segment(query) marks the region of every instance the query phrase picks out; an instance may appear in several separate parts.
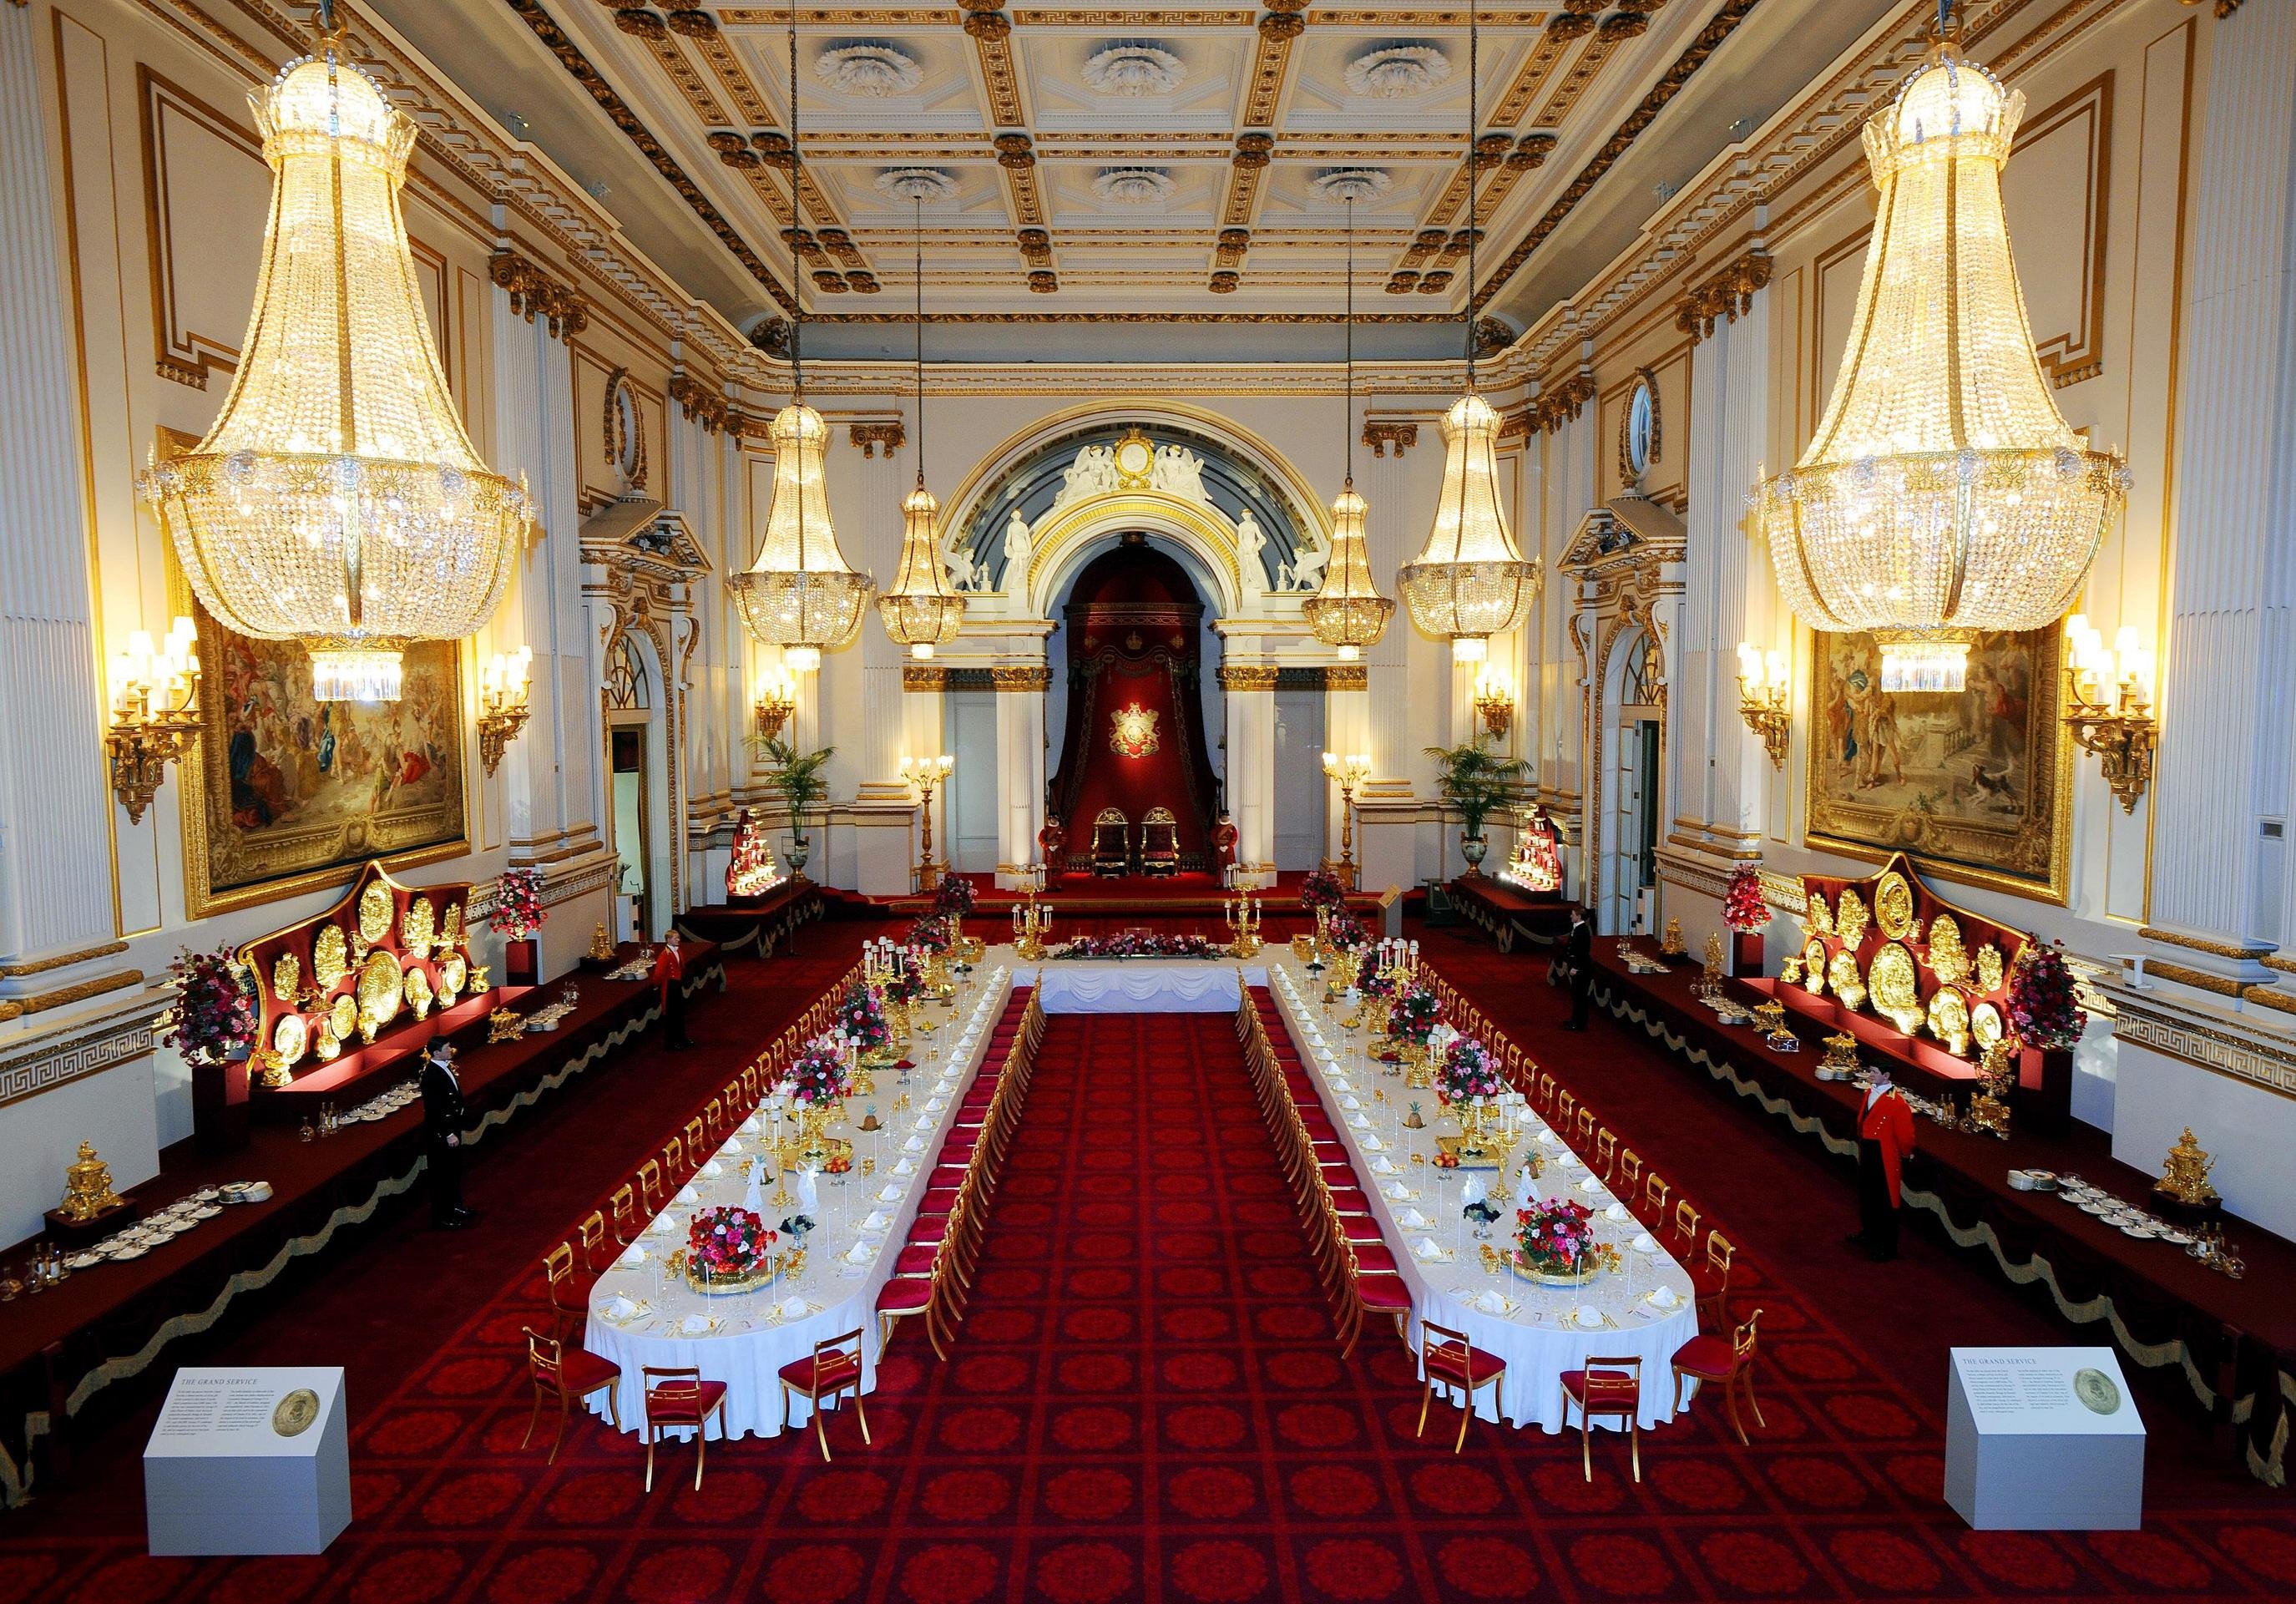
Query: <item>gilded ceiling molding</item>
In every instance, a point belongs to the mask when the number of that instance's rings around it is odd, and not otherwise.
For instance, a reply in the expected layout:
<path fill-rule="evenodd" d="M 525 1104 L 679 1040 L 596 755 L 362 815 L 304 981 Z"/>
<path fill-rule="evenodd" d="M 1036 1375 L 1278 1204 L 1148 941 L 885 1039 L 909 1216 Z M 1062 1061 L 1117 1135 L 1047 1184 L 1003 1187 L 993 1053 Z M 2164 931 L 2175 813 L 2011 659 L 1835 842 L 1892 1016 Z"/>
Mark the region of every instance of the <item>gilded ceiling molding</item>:
<path fill-rule="evenodd" d="M 1521 70 L 1494 107 L 1490 121 L 1494 127 L 1512 127 L 1518 125 L 1562 60 L 1571 42 L 1592 29 L 1590 20 L 1574 12 L 1553 17 Z"/>
<path fill-rule="evenodd" d="M 1361 441 L 1377 457 L 1385 457 L 1390 446 L 1399 458 L 1406 450 L 1418 443 L 1418 424 L 1414 422 L 1374 421 L 1366 419 L 1362 426 Z"/>
<path fill-rule="evenodd" d="M 1275 121 L 1294 45 L 1306 30 L 1305 0 L 1268 0 L 1269 13 L 1259 18 L 1257 24 L 1258 40 L 1250 76 L 1250 86 L 1242 121 L 1246 127 L 1269 127 Z"/>
<path fill-rule="evenodd" d="M 1774 260 L 1763 249 L 1751 249 L 1685 292 L 1676 313 L 1675 326 L 1690 336 L 1693 345 L 1711 335 L 1718 322 L 1734 322 L 1751 308 L 1754 296 L 1772 280 Z"/>
<path fill-rule="evenodd" d="M 1001 692 L 1046 692 L 1051 684 L 1051 670 L 1045 664 L 1023 665 L 995 665 L 988 670 L 993 688 Z"/>
<path fill-rule="evenodd" d="M 730 431 L 739 432 L 740 412 L 726 398 L 682 371 L 673 374 L 667 384 L 667 393 L 680 407 L 685 418 L 711 433 Z"/>
<path fill-rule="evenodd" d="M 1369 690 L 1367 665 L 1358 662 L 1350 664 L 1332 664 L 1324 670 L 1325 690 L 1336 692 L 1362 692 Z"/>
<path fill-rule="evenodd" d="M 1223 662 L 1217 670 L 1217 682 L 1222 692 L 1237 693 L 1272 692 L 1277 687 L 1280 668 L 1274 664 L 1238 663 Z"/>
<path fill-rule="evenodd" d="M 570 283 L 554 277 L 520 252 L 506 249 L 495 251 L 489 259 L 488 273 L 491 283 L 506 291 L 512 310 L 529 323 L 544 318 L 553 337 L 565 339 L 587 328 L 590 316 L 587 301 Z"/>
<path fill-rule="evenodd" d="M 1231 162 L 1229 183 L 1221 214 L 1223 226 L 1247 226 L 1252 219 L 1262 179 L 1272 157 L 1275 139 L 1266 132 L 1247 132 L 1238 136 Z"/>
<path fill-rule="evenodd" d="M 902 666 L 902 688 L 906 693 L 936 693 L 947 689 L 949 685 L 949 669 L 947 665 L 931 662 L 906 662 Z"/>
<path fill-rule="evenodd" d="M 993 123 L 1003 129 L 1026 127 L 1026 114 L 1019 95 L 1016 72 L 1010 45 L 1012 19 L 1002 11 L 1002 0 L 961 0 L 964 14 L 963 29 L 972 39 L 988 98 Z"/>

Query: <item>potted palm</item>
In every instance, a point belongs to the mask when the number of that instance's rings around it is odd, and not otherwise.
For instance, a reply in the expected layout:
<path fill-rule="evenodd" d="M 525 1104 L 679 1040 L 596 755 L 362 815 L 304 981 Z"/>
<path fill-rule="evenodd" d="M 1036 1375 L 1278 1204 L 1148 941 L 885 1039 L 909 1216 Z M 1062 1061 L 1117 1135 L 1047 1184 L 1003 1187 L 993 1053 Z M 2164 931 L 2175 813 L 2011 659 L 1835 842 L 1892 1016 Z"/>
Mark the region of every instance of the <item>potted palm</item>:
<path fill-rule="evenodd" d="M 1462 849 L 1468 877 L 1477 876 L 1488 847 L 1483 827 L 1489 814 L 1512 803 L 1516 787 L 1528 769 L 1524 760 L 1499 756 L 1480 738 L 1471 743 L 1453 747 L 1429 746 L 1426 751 L 1437 762 L 1437 782 L 1446 807 L 1459 813 L 1462 822 Z"/>
<path fill-rule="evenodd" d="M 805 833 L 808 814 L 827 796 L 828 786 L 824 769 L 835 753 L 832 746 L 805 753 L 798 753 L 787 740 L 769 736 L 753 743 L 772 765 L 766 779 L 789 810 L 791 824 L 790 870 L 792 880 L 804 880 L 803 869 L 809 854 L 809 842 Z"/>

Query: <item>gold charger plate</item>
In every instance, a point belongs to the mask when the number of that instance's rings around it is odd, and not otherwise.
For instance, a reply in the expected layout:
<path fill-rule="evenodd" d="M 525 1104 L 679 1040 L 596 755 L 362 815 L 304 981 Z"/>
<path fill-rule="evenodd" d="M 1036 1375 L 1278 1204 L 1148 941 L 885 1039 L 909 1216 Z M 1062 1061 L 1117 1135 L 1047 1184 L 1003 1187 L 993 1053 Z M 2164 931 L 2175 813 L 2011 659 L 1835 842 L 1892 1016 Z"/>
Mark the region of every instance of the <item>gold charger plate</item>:
<path fill-rule="evenodd" d="M 1927 956 L 1931 973 L 1940 983 L 1955 986 L 1967 977 L 1972 967 L 1972 961 L 1964 943 L 1957 920 L 1949 913 L 1939 913 L 1932 919 L 1930 928 Z"/>
<path fill-rule="evenodd" d="M 1875 1008 L 1890 1016 L 1901 1031 L 1910 1033 L 1918 1029 L 1925 1015 L 1919 997 L 1917 967 L 1910 951 L 1901 944 L 1891 941 L 1878 949 L 1867 970 L 1867 983 Z"/>
<path fill-rule="evenodd" d="M 1940 985 L 1929 1000 L 1927 1022 L 1931 1032 L 1957 1056 L 1966 1055 L 1971 1037 L 1971 1014 L 1964 994 L 1952 985 Z"/>
<path fill-rule="evenodd" d="M 427 973 L 421 968 L 410 967 L 405 971 L 402 991 L 405 1001 L 417 1020 L 426 1018 L 435 996 Z"/>
<path fill-rule="evenodd" d="M 348 944 L 343 927 L 329 923 L 320 929 L 314 946 L 314 981 L 324 991 L 330 990 L 341 980 L 348 971 L 347 955 Z"/>
<path fill-rule="evenodd" d="M 1980 1049 L 1988 1048 L 2005 1034 L 2005 1024 L 1998 1008 L 1991 1001 L 1981 1001 L 1970 1010 L 1970 1030 L 1972 1039 Z"/>
<path fill-rule="evenodd" d="M 308 1029 L 301 1015 L 290 1014 L 281 1016 L 275 1027 L 272 1046 L 281 1067 L 291 1066 L 304 1057 L 308 1044 Z"/>
<path fill-rule="evenodd" d="M 357 987 L 358 1002 L 362 1019 L 371 1019 L 377 1027 L 388 1024 L 397 1016 L 402 1004 L 403 975 L 398 958 L 386 950 L 371 952 L 362 970 Z"/>
<path fill-rule="evenodd" d="M 469 967 L 465 958 L 460 952 L 448 953 L 440 965 L 440 983 L 442 994 L 458 994 L 464 989 L 469 977 Z"/>
<path fill-rule="evenodd" d="M 1853 952 L 1845 949 L 1833 953 L 1827 968 L 1827 981 L 1838 999 L 1853 1011 L 1862 1006 L 1867 996 L 1867 989 Z"/>
<path fill-rule="evenodd" d="M 280 953 L 274 965 L 272 979 L 274 996 L 277 1001 L 292 1004 L 297 995 L 301 977 L 301 961 L 295 953 L 290 951 Z"/>
<path fill-rule="evenodd" d="M 1874 902 L 1875 919 L 1884 935 L 1893 941 L 1902 941 L 1912 932 L 1915 921 L 1915 901 L 1911 887 L 1904 876 L 1896 870 L 1889 870 L 1882 876 L 1876 888 Z"/>
<path fill-rule="evenodd" d="M 1975 956 L 1977 988 L 1981 992 L 1990 993 L 1998 991 L 2004 983 L 2005 970 L 2004 957 L 1998 946 L 1989 943 L 1977 950 Z"/>
<path fill-rule="evenodd" d="M 330 1009 L 329 1023 L 334 1035 L 340 1041 L 348 1041 L 357 1026 L 359 1016 L 358 1000 L 351 992 L 342 992 L 334 997 Z"/>
<path fill-rule="evenodd" d="M 1823 994 L 1826 986 L 1826 971 L 1827 955 L 1824 942 L 1814 937 L 1806 942 L 1801 955 L 1806 972 L 1805 985 L 1814 994 Z"/>
<path fill-rule="evenodd" d="M 378 879 L 369 884 L 361 895 L 357 912 L 358 930 L 361 936 L 371 945 L 385 939 L 390 932 L 394 903 L 390 888 Z"/>

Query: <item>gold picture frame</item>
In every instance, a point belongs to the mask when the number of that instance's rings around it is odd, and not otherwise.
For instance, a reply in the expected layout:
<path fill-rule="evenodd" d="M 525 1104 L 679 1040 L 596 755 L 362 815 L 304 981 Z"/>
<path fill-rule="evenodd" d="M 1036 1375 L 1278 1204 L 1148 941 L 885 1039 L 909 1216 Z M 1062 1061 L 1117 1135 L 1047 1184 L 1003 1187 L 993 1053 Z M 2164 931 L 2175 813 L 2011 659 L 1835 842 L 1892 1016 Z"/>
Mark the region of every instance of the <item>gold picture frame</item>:
<path fill-rule="evenodd" d="M 2028 632 L 1980 634 L 1970 649 L 1967 689 L 1959 693 L 1881 693 L 1879 649 L 1870 634 L 1816 634 L 1811 653 L 1806 843 L 1812 848 L 1876 863 L 1904 851 L 1931 877 L 2064 904 L 2070 884 L 2071 751 L 2061 721 L 2062 636 L 2054 628 Z"/>

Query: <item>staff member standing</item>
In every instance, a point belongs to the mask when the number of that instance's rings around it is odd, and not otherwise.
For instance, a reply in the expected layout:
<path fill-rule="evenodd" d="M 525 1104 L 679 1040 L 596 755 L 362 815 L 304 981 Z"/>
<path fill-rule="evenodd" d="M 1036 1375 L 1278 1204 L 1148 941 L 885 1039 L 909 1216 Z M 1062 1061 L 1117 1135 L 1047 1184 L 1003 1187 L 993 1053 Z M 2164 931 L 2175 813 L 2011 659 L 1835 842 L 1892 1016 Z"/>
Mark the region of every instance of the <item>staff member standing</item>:
<path fill-rule="evenodd" d="M 1583 906 L 1573 904 L 1570 909 L 1570 926 L 1565 943 L 1563 959 L 1571 1002 L 1570 1021 L 1562 1028 L 1582 1032 L 1587 1026 L 1593 976 L 1592 956 L 1592 927 Z"/>
<path fill-rule="evenodd" d="M 462 1200 L 462 1132 L 470 1117 L 453 1063 L 455 1050 L 448 1041 L 436 1041 L 424 1049 L 419 1085 L 424 1113 L 431 1214 L 434 1225 L 443 1229 L 463 1229 L 477 1222 L 480 1215 L 464 1206 Z"/>
<path fill-rule="evenodd" d="M 1893 1085 L 1886 1066 L 1874 1068 L 1858 1120 L 1860 1230 L 1847 1240 L 1861 1247 L 1877 1263 L 1898 1257 L 1902 1172 L 1905 1161 L 1915 1149 L 1915 1117 L 1906 1098 Z"/>
<path fill-rule="evenodd" d="M 687 999 L 682 983 L 684 966 L 675 931 L 669 934 L 655 957 L 650 975 L 658 986 L 660 1005 L 663 1012 L 666 1050 L 681 1051 L 691 1047 L 686 1027 Z"/>

